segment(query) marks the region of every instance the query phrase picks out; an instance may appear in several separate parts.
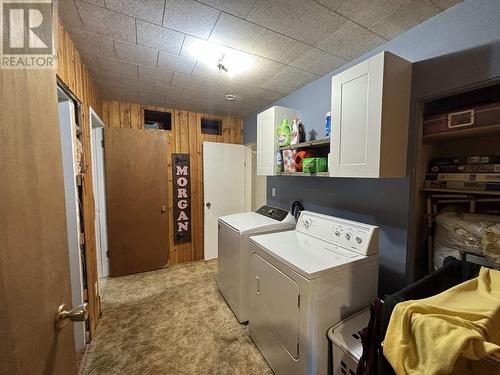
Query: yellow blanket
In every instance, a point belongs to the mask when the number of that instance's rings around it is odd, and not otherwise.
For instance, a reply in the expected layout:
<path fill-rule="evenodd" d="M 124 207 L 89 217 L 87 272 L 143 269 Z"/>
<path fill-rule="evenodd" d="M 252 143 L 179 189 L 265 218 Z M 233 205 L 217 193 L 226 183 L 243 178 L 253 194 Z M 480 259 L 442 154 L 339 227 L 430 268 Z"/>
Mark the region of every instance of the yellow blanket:
<path fill-rule="evenodd" d="M 399 303 L 393 311 L 383 345 L 383 353 L 398 375 L 409 374 L 420 374 L 431 375 L 435 374 L 468 373 L 487 375 L 500 374 L 500 366 L 477 360 L 490 356 L 500 359 L 500 272 L 482 267 L 478 277 L 458 285 L 433 297 Z"/>

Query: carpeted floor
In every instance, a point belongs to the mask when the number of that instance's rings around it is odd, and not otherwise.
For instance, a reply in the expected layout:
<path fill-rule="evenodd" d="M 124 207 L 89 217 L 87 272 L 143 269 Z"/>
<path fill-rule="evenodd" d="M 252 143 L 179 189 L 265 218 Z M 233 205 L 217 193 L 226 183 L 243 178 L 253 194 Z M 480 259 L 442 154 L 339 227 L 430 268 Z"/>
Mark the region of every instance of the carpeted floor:
<path fill-rule="evenodd" d="M 216 284 L 217 262 L 195 262 L 157 271 L 111 279 L 107 282 L 103 299 L 103 315 L 98 325 L 96 335 L 86 355 L 83 375 L 167 374 L 172 375 L 183 374 L 246 375 L 273 374 L 256 347 L 248 336 L 247 326 L 240 325 L 217 290 Z"/>

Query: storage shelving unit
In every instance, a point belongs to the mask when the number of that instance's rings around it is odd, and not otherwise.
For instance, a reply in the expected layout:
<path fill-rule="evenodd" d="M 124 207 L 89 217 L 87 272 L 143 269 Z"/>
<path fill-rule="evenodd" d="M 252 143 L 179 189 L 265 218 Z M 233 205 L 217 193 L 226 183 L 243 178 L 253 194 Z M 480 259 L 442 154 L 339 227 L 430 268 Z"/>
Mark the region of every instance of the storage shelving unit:
<path fill-rule="evenodd" d="M 318 153 L 319 157 L 328 157 L 330 150 L 330 137 L 326 138 L 318 139 L 315 140 L 303 142 L 283 147 L 277 148 L 282 151 L 289 150 L 313 150 Z M 318 177 L 330 177 L 329 171 L 325 172 L 310 173 L 302 172 L 279 172 L 275 174 L 282 176 Z"/>
<path fill-rule="evenodd" d="M 276 175 L 285 176 L 293 176 L 308 177 L 312 176 L 313 177 L 329 177 L 329 172 L 320 172 L 314 173 L 294 172 L 281 172 Z"/>
<path fill-rule="evenodd" d="M 500 155 L 500 123 L 486 126 L 458 129 L 452 131 L 423 135 L 424 115 L 440 112 L 453 112 L 468 106 L 473 107 L 484 102 L 500 101 L 500 84 L 496 82 L 489 85 L 470 90 L 452 94 L 419 103 L 417 112 L 420 116 L 418 123 L 416 146 L 414 183 L 414 197 L 412 211 L 413 221 L 416 225 L 415 234 L 415 252 L 413 261 L 424 273 L 432 270 L 433 240 L 433 231 L 434 219 L 441 208 L 447 205 L 459 206 L 466 212 L 472 213 L 483 211 L 490 213 L 500 212 L 500 191 L 493 191 L 437 188 L 423 187 L 430 160 L 437 157 L 463 157 L 477 155 Z M 415 270 L 417 278 L 420 276 L 417 268 Z"/>
<path fill-rule="evenodd" d="M 303 142 L 296 144 L 284 147 L 281 147 L 278 149 L 283 150 L 295 149 L 314 148 L 321 148 L 326 147 L 330 148 L 330 138 L 324 138 L 322 139 L 321 139 L 310 141 Z"/>

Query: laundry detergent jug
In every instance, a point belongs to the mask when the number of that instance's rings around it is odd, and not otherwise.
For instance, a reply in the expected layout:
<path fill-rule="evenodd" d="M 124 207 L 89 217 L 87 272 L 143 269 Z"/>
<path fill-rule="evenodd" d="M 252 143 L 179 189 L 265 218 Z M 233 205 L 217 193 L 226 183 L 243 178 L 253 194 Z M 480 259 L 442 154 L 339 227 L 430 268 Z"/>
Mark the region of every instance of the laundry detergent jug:
<path fill-rule="evenodd" d="M 291 131 L 290 126 L 288 122 L 287 118 L 283 119 L 281 124 L 278 126 L 277 131 L 277 143 L 278 147 L 285 147 L 290 145 L 291 135 Z"/>

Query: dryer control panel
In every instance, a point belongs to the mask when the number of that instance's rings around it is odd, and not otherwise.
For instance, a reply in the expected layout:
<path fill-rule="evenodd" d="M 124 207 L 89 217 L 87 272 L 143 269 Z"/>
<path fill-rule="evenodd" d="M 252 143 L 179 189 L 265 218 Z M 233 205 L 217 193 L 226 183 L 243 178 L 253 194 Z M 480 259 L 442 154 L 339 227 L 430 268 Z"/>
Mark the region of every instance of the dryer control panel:
<path fill-rule="evenodd" d="M 371 225 L 307 211 L 303 211 L 300 216 L 296 227 L 297 231 L 301 232 L 362 255 L 369 255 L 378 253 L 378 227 Z"/>
<path fill-rule="evenodd" d="M 268 217 L 274 219 L 278 221 L 282 221 L 286 218 L 289 213 L 289 212 L 280 208 L 264 205 L 255 211 L 255 212 Z"/>

